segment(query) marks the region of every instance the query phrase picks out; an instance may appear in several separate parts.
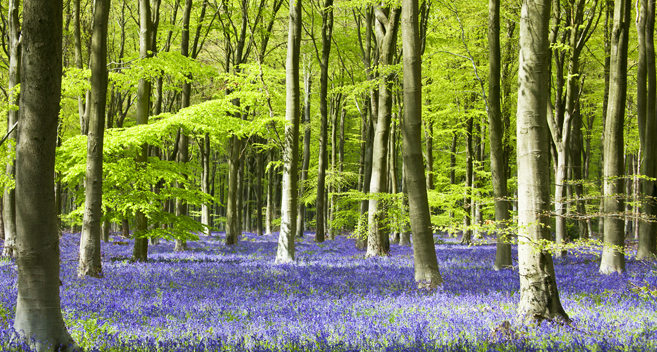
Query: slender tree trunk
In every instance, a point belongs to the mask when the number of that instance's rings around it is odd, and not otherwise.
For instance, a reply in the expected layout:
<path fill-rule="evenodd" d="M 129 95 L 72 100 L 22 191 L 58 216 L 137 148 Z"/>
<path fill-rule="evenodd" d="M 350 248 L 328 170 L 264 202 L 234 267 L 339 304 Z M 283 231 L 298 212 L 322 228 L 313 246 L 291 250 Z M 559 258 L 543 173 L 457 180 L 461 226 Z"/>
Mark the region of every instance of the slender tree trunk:
<path fill-rule="evenodd" d="M 201 191 L 209 195 L 212 193 L 211 188 L 211 184 L 214 179 L 214 171 L 211 176 L 210 169 L 211 160 L 210 147 L 210 138 L 209 133 L 205 133 L 201 146 L 199 146 L 201 150 L 202 168 L 201 187 Z M 211 236 L 211 227 L 213 226 L 212 211 L 212 204 L 203 203 L 201 210 L 201 222 L 206 228 L 206 235 Z"/>
<path fill-rule="evenodd" d="M 655 14 L 655 1 L 642 0 L 640 19 L 644 19 L 643 28 L 639 28 L 640 24 L 637 20 L 637 29 L 639 36 L 639 62 L 637 76 L 637 111 L 642 154 L 641 167 L 641 174 L 651 178 L 657 177 L 657 142 L 654 137 L 657 133 L 657 113 L 656 108 L 657 90 L 655 66 L 654 34 Z M 645 217 L 650 221 L 639 221 L 639 239 L 637 253 L 637 259 L 654 258 L 657 253 L 657 228 L 653 222 L 657 213 L 657 206 L 654 198 L 657 192 L 656 182 L 648 179 L 642 179 L 642 204 Z M 644 52 L 641 56 L 643 47 Z"/>
<path fill-rule="evenodd" d="M 425 123 L 425 140 L 426 152 L 425 150 L 426 158 L 426 172 L 427 176 L 426 178 L 427 182 L 426 186 L 428 190 L 434 189 L 433 161 L 433 121 L 428 119 Z"/>
<path fill-rule="evenodd" d="M 327 154 L 328 132 L 328 69 L 332 38 L 333 22 L 333 0 L 325 0 L 322 12 L 322 27 L 321 31 L 322 39 L 322 48 L 320 66 L 320 115 L 321 123 L 319 144 L 318 180 L 316 202 L 316 231 L 315 242 L 322 242 L 325 240 L 326 228 L 325 208 L 326 204 L 324 202 L 326 190 L 326 174 Z"/>
<path fill-rule="evenodd" d="M 256 204 L 255 208 L 256 214 L 256 232 L 258 236 L 263 236 L 263 222 L 262 215 L 263 201 L 262 199 L 263 193 L 264 163 L 264 155 L 260 150 L 256 155 L 256 174 L 255 178 L 256 192 Z"/>
<path fill-rule="evenodd" d="M 627 61 L 628 39 L 631 5 L 630 0 L 616 0 L 614 10 L 614 23 L 612 33 L 612 39 L 610 73 L 610 88 L 604 140 L 604 208 L 605 212 L 604 225 L 604 244 L 600 272 L 606 274 L 625 271 L 624 240 L 624 228 L 623 219 L 615 215 L 624 212 L 624 176 L 623 153 L 624 145 L 623 130 L 626 100 L 627 80 Z"/>
<path fill-rule="evenodd" d="M 367 125 L 366 128 L 364 144 L 365 144 L 364 157 L 364 173 L 362 189 L 363 194 L 369 193 L 370 185 L 371 181 L 373 149 L 374 127 L 373 123 L 374 119 L 370 107 L 370 116 L 363 122 Z M 368 216 L 369 200 L 365 199 L 360 202 L 360 215 L 358 223 L 358 236 L 356 240 L 356 248 L 364 251 L 367 247 L 367 232 L 368 226 L 367 222 Z"/>
<path fill-rule="evenodd" d="M 283 188 L 281 205 L 281 230 L 279 236 L 276 263 L 289 263 L 295 261 L 295 244 L 298 192 L 297 188 L 298 150 L 299 127 L 300 121 L 300 101 L 299 74 L 299 59 L 302 21 L 301 0 L 296 2 L 290 2 L 288 44 L 286 63 L 286 119 L 288 123 L 285 127 L 285 149 L 283 153 L 284 170 L 283 175 Z"/>
<path fill-rule="evenodd" d="M 15 87 L 21 83 L 21 50 L 19 10 L 20 6 L 20 0 L 10 0 L 8 4 L 8 41 L 9 51 L 8 90 L 12 104 L 18 106 L 20 97 Z M 4 231 L 5 235 L 4 240 L 3 256 L 14 256 L 14 250 L 16 238 L 16 202 L 15 189 L 11 189 L 4 192 L 3 199 L 3 209 Z M 10 109 L 7 114 L 7 132 L 18 123 L 19 110 L 12 110 Z M 7 163 L 6 170 L 7 176 L 13 179 L 16 171 L 15 166 L 15 150 L 13 156 Z M 16 145 L 18 132 L 16 128 L 9 136 L 8 147 L 11 151 Z"/>
<path fill-rule="evenodd" d="M 146 58 L 150 56 L 151 45 L 150 41 L 151 37 L 151 12 L 149 0 L 139 0 L 140 14 L 140 58 Z M 148 230 L 148 220 L 145 214 L 141 210 L 137 210 L 135 216 L 136 227 L 135 234 L 135 239 L 133 251 L 133 259 L 136 261 L 146 261 L 148 256 L 148 239 L 140 237 Z M 140 79 L 138 85 L 136 109 L 137 121 L 137 125 L 148 124 L 150 99 L 151 83 L 145 79 Z M 144 167 L 148 157 L 148 145 L 144 144 L 138 150 L 136 160 L 138 169 Z"/>
<path fill-rule="evenodd" d="M 186 0 L 182 21 L 181 46 L 181 55 L 185 57 L 189 57 L 189 27 L 192 5 L 193 7 L 193 0 Z M 189 155 L 188 151 L 189 147 L 189 138 L 181 129 L 180 134 L 177 159 L 180 164 L 185 164 L 189 162 Z M 182 85 L 181 106 L 181 110 L 190 106 L 191 86 L 191 81 L 185 81 Z M 177 197 L 176 202 L 176 216 L 188 216 L 188 204 L 183 200 Z M 187 245 L 186 240 L 176 239 L 175 244 L 174 251 L 187 251 Z M 184 185 L 179 185 L 180 188 L 184 188 Z"/>
<path fill-rule="evenodd" d="M 85 181 L 85 207 L 82 230 L 80 241 L 80 253 L 78 271 L 78 276 L 82 277 L 86 276 L 97 277 L 102 277 L 101 248 L 102 190 L 103 172 L 103 144 L 108 74 L 106 66 L 107 56 L 107 31 L 110 8 L 110 0 L 95 0 L 94 25 L 91 44 L 90 63 L 91 74 L 90 83 L 91 89 L 89 97 L 90 102 L 89 107 L 87 154 Z"/>
<path fill-rule="evenodd" d="M 550 187 L 549 146 L 549 134 L 546 115 L 549 97 L 547 69 L 550 49 L 548 38 L 550 11 L 550 0 L 523 0 L 520 27 L 520 47 L 518 81 L 519 81 L 517 119 L 518 201 L 518 256 L 520 280 L 520 300 L 518 310 L 518 319 L 524 322 L 532 323 L 546 319 L 569 319 L 561 305 L 557 288 L 552 258 L 549 252 L 543 249 L 543 242 L 549 240 Z"/>
<path fill-rule="evenodd" d="M 504 152 L 504 125 L 502 120 L 500 88 L 501 71 L 500 34 L 500 0 L 489 0 L 488 31 L 489 55 L 488 124 L 489 122 L 490 157 L 493 191 L 495 199 L 495 218 L 497 230 L 496 255 L 494 266 L 495 271 L 505 268 L 511 268 L 512 264 L 510 240 L 508 236 L 509 214 L 507 196 L 507 179 Z"/>
<path fill-rule="evenodd" d="M 461 243 L 469 245 L 472 239 L 471 221 L 472 213 L 471 211 L 472 207 L 471 197 L 473 180 L 473 160 L 474 156 L 473 139 L 473 118 L 468 116 L 467 125 L 466 159 L 465 187 L 464 208 L 465 215 L 463 220 L 464 228 Z"/>
<path fill-rule="evenodd" d="M 297 230 L 296 237 L 302 238 L 305 225 L 305 215 L 306 211 L 305 207 L 305 203 L 301 200 L 307 185 L 305 184 L 308 177 L 308 173 L 310 158 L 310 139 L 311 135 L 310 114 L 311 103 L 310 96 L 312 82 L 309 70 L 305 70 L 304 75 L 304 107 L 303 111 L 304 121 L 304 131 L 303 156 L 301 174 L 299 185 L 299 205 L 297 221 Z"/>
<path fill-rule="evenodd" d="M 415 280 L 420 288 L 432 289 L 443 283 L 438 266 L 433 239 L 425 176 L 423 164 L 421 139 L 422 127 L 421 65 L 420 44 L 418 25 L 418 0 L 403 0 L 402 7 L 402 32 L 404 72 L 404 89 L 403 141 L 403 150 L 405 170 L 405 181 L 408 187 L 408 193 L 411 227 L 413 235 L 413 245 Z"/>
<path fill-rule="evenodd" d="M 274 198 L 274 185 L 275 181 L 274 168 L 271 164 L 268 170 L 267 193 L 267 204 L 265 224 L 265 230 L 267 235 L 271 235 L 273 231 L 274 209 L 275 205 Z M 273 149 L 270 149 L 269 154 L 269 159 L 272 163 L 274 156 Z"/>
<path fill-rule="evenodd" d="M 237 199 L 238 197 L 238 177 L 241 143 L 240 139 L 236 136 L 230 137 L 229 149 L 228 186 L 226 217 L 226 234 L 225 245 L 233 245 L 237 244 L 240 233 L 239 219 Z M 267 229 L 269 234 L 270 228 Z"/>
<path fill-rule="evenodd" d="M 68 332 L 62 316 L 60 301 L 60 270 L 59 239 L 54 198 L 55 152 L 61 90 L 62 64 L 62 33 L 63 5 L 61 1 L 40 2 L 36 1 L 25 1 L 23 8 L 21 85 L 19 142 L 16 151 L 16 198 L 20 200 L 16 210 L 17 236 L 16 240 L 17 292 L 15 317 L 13 327 L 21 340 L 25 341 L 38 351 L 72 351 L 78 348 Z"/>

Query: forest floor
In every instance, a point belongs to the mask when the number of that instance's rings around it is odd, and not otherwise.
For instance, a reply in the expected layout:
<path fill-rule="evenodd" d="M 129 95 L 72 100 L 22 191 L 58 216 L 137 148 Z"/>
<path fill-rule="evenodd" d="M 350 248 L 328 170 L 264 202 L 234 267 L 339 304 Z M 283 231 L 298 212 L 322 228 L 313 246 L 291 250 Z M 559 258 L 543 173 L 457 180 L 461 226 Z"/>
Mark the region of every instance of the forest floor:
<path fill-rule="evenodd" d="M 365 259 L 364 252 L 354 249 L 354 240 L 340 236 L 335 240 L 317 244 L 311 232 L 296 243 L 296 265 L 274 265 L 277 235 L 259 237 L 253 234 L 244 234 L 237 246 L 224 246 L 225 233 L 214 233 L 211 237 L 201 236 L 198 242 L 188 242 L 189 251 L 173 253 L 173 242 L 166 241 L 150 246 L 148 263 L 131 263 L 132 241 L 118 236 L 102 244 L 104 279 L 76 278 L 79 234 L 64 234 L 61 243 L 61 296 L 63 313 L 69 330 L 78 343 L 88 351 L 291 351 L 361 351 L 582 350 L 651 350 L 657 350 L 657 269 L 654 264 L 627 259 L 627 274 L 605 276 L 598 273 L 599 257 L 596 253 L 573 255 L 555 261 L 561 300 L 573 323 L 565 325 L 545 321 L 540 326 L 528 327 L 516 323 L 515 312 L 519 297 L 519 279 L 517 270 L 493 271 L 495 247 L 491 245 L 462 246 L 450 237 L 436 237 L 438 260 L 445 283 L 439 290 L 431 292 L 416 290 L 413 280 L 412 248 L 392 244 L 390 257 Z M 22 350 L 9 342 L 16 301 L 16 267 L 13 260 L 5 258 L 0 261 L 0 349 Z M 518 258 L 514 247 L 514 265 Z"/>

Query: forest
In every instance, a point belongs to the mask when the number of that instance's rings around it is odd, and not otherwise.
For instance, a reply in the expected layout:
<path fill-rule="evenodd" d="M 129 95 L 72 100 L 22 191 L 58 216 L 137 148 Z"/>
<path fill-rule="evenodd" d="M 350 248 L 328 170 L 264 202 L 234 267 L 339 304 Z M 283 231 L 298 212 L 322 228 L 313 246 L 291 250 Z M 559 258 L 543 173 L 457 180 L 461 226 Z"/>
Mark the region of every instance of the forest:
<path fill-rule="evenodd" d="M 0 99 L 0 155 L 3 161 L 0 225 L 0 348 L 9 351 L 650 351 L 657 349 L 657 80 L 654 43 L 655 1 L 625 0 L 196 0 L 1 0 Z"/>

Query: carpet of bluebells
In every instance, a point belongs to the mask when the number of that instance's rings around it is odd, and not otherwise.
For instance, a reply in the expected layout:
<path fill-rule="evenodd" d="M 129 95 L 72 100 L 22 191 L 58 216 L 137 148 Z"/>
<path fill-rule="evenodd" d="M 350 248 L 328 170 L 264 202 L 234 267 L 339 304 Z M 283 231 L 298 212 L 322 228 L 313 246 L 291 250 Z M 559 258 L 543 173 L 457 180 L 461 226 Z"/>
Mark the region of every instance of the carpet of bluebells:
<path fill-rule="evenodd" d="M 364 253 L 355 249 L 354 240 L 343 237 L 317 245 L 311 232 L 297 242 L 297 263 L 293 265 L 274 265 L 277 235 L 259 237 L 253 234 L 244 234 L 238 246 L 224 246 L 224 232 L 189 243 L 189 251 L 174 253 L 172 241 L 150 246 L 148 263 L 130 263 L 132 241 L 116 236 L 102 245 L 104 279 L 76 278 L 79 234 L 64 234 L 61 243 L 62 310 L 69 330 L 78 343 L 88 351 L 478 351 L 572 350 L 581 351 L 653 351 L 657 349 L 657 271 L 654 264 L 628 259 L 626 275 L 598 275 L 599 257 L 595 254 L 570 255 L 556 261 L 557 280 L 563 305 L 572 319 L 571 325 L 545 321 L 538 326 L 527 327 L 517 323 L 515 312 L 519 297 L 519 280 L 517 270 L 493 271 L 492 266 L 496 250 L 493 245 L 462 246 L 449 238 L 436 237 L 436 250 L 445 285 L 437 291 L 429 292 L 416 289 L 413 280 L 412 248 L 392 245 L 390 257 L 365 259 Z M 7 258 L 0 260 L 0 349 L 21 350 L 27 348 L 11 341 L 16 297 L 16 265 Z"/>

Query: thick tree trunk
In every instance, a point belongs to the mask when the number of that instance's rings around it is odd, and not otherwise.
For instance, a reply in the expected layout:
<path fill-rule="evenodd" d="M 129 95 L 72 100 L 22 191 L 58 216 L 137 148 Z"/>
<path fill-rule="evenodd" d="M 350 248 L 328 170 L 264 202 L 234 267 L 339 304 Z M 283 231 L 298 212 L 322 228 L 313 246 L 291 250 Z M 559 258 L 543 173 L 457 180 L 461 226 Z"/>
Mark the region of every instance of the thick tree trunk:
<path fill-rule="evenodd" d="M 85 181 L 85 208 L 80 243 L 80 253 L 78 271 L 78 276 L 102 277 L 101 248 L 102 189 L 103 173 L 103 146 L 108 74 L 106 66 L 107 56 L 107 31 L 110 8 L 110 0 L 95 0 L 94 23 L 91 46 L 90 61 L 91 76 L 90 80 L 89 111 L 87 149 L 87 155 Z"/>
<path fill-rule="evenodd" d="M 600 272 L 606 274 L 625 271 L 624 240 L 624 228 L 623 219 L 616 215 L 624 212 L 624 172 L 623 155 L 624 145 L 623 128 L 625 112 L 627 83 L 627 64 L 628 36 L 630 19 L 631 5 L 630 0 L 616 0 L 614 10 L 614 23 L 612 33 L 611 61 L 610 68 L 610 85 L 608 107 L 606 119 L 604 143 L 604 207 L 605 211 L 604 226 L 604 244 Z"/>
<path fill-rule="evenodd" d="M 326 181 L 328 130 L 328 117 L 329 113 L 328 108 L 328 69 L 331 45 L 332 41 L 333 19 L 333 0 L 325 0 L 322 12 L 322 27 L 321 31 L 322 39 L 322 49 L 320 65 L 320 115 L 321 123 L 319 143 L 318 180 L 316 202 L 316 231 L 315 242 L 322 242 L 325 240 L 326 228 L 325 205 Z"/>
<path fill-rule="evenodd" d="M 518 204 L 518 256 L 520 280 L 520 300 L 518 310 L 518 319 L 530 324 L 545 319 L 569 319 L 561 305 L 556 284 L 553 262 L 550 253 L 543 249 L 544 242 L 549 240 L 550 186 L 549 147 L 549 134 L 546 115 L 549 97 L 547 69 L 550 48 L 548 38 L 550 7 L 550 0 L 523 0 L 520 27 L 520 48 L 518 77 L 519 81 L 517 116 Z"/>
<path fill-rule="evenodd" d="M 374 119 L 370 108 L 370 114 L 363 123 L 367 124 L 366 128 L 364 143 L 364 161 L 362 190 L 363 194 L 368 194 L 370 188 L 372 169 L 373 146 L 374 132 L 374 127 L 373 123 Z M 358 231 L 355 247 L 361 250 L 365 250 L 367 247 L 367 232 L 368 226 L 367 222 L 368 216 L 369 200 L 365 199 L 360 202 L 360 214 L 357 227 Z"/>
<path fill-rule="evenodd" d="M 63 5 L 61 1 L 25 1 L 23 9 L 22 50 L 22 81 L 20 101 L 20 124 L 16 158 L 16 197 L 21 201 L 17 204 L 16 213 L 17 237 L 16 241 L 17 293 L 14 328 L 20 339 L 24 340 L 38 351 L 71 351 L 79 348 L 68 333 L 63 319 L 60 304 L 60 271 L 59 238 L 54 198 L 55 152 L 61 88 L 62 66 L 62 33 Z"/>
<path fill-rule="evenodd" d="M 386 225 L 384 203 L 379 198 L 379 193 L 385 193 L 387 188 L 387 153 L 391 119 L 393 75 L 389 73 L 382 76 L 379 86 L 378 115 L 375 127 L 373 146 L 372 173 L 369 192 L 373 195 L 369 200 L 368 227 L 368 240 L 366 256 L 383 256 L 388 254 L 390 248 L 388 230 Z M 397 7 L 378 11 L 375 29 L 377 40 L 380 44 L 379 66 L 392 65 L 395 49 L 401 9 Z"/>
<path fill-rule="evenodd" d="M 151 54 L 151 12 L 149 0 L 139 0 L 140 14 L 140 58 L 148 58 Z M 137 210 L 135 216 L 136 225 L 134 246 L 133 251 L 133 260 L 138 261 L 146 261 L 148 256 L 148 239 L 140 237 L 148 230 L 148 220 L 145 214 L 141 210 Z M 151 85 L 150 81 L 145 79 L 141 79 L 138 84 L 136 111 L 136 121 L 138 125 L 144 124 L 148 124 L 150 99 Z M 138 150 L 136 159 L 137 167 L 140 168 L 144 166 L 147 161 L 148 155 L 148 147 L 145 143 Z"/>
<path fill-rule="evenodd" d="M 405 168 L 405 181 L 408 187 L 408 193 L 411 227 L 413 235 L 413 248 L 415 279 L 420 288 L 432 289 L 442 284 L 443 280 L 438 267 L 433 238 L 425 177 L 423 163 L 421 137 L 422 129 L 421 66 L 420 43 L 418 25 L 418 0 L 403 0 L 402 7 L 402 32 L 404 72 L 404 92 L 403 145 L 403 156 Z"/>
<path fill-rule="evenodd" d="M 8 4 L 8 38 L 9 56 L 8 85 L 7 89 L 10 94 L 10 102 L 14 105 L 19 106 L 19 102 L 20 96 L 16 90 L 16 86 L 20 84 L 21 80 L 21 49 L 19 12 L 20 4 L 20 0 L 10 0 Z M 16 238 L 16 203 L 15 188 L 4 192 L 3 198 L 3 207 L 2 212 L 4 223 L 4 231 L 5 235 L 4 240 L 3 256 L 13 256 Z M 19 111 L 10 109 L 7 114 L 7 132 L 18 123 Z M 14 156 L 7 162 L 6 171 L 7 175 L 13 179 L 15 176 L 15 151 Z M 16 145 L 18 132 L 16 128 L 9 136 L 8 147 L 10 150 Z"/>
<path fill-rule="evenodd" d="M 278 241 L 278 246 L 276 258 L 276 263 L 290 263 L 295 261 L 295 242 L 297 209 L 298 145 L 300 118 L 299 56 L 300 51 L 301 29 L 302 24 L 301 19 L 301 0 L 290 2 L 288 42 L 286 64 L 286 119 L 288 123 L 285 127 L 285 149 L 283 153 L 283 183 L 281 207 L 281 228 Z"/>

